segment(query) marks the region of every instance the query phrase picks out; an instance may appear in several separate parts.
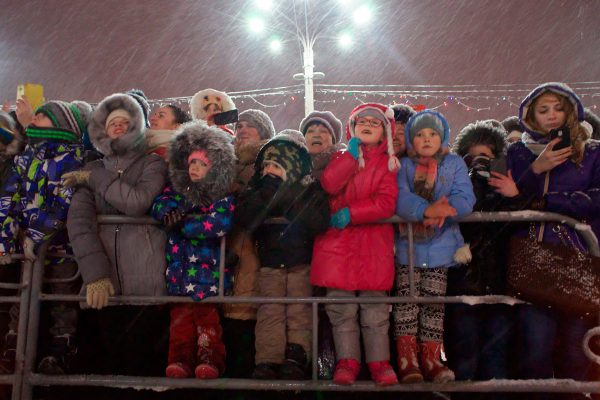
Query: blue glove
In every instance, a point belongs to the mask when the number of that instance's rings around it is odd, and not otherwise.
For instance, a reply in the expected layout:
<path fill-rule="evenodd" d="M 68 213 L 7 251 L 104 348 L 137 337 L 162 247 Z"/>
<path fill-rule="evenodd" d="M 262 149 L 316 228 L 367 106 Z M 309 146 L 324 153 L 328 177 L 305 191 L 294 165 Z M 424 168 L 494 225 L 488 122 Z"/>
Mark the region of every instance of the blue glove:
<path fill-rule="evenodd" d="M 342 229 L 346 227 L 350 222 L 350 214 L 349 209 L 346 207 L 341 209 L 331 216 L 330 222 L 330 226 L 331 226 L 338 229 Z"/>
<path fill-rule="evenodd" d="M 357 137 L 353 137 L 349 140 L 348 144 L 347 151 L 351 154 L 353 158 L 358 159 L 359 153 L 359 145 L 361 144 L 361 140 Z"/>

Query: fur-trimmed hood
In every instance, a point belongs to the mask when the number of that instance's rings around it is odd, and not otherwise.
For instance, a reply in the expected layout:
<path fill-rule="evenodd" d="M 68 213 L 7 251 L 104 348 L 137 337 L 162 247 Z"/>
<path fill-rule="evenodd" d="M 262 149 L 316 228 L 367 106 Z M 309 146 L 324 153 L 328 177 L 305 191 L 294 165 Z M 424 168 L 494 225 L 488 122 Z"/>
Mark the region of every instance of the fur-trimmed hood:
<path fill-rule="evenodd" d="M 215 126 L 210 127 L 202 120 L 197 120 L 183 125 L 178 129 L 171 145 L 169 153 L 169 173 L 172 185 L 176 191 L 181 193 L 195 205 L 207 206 L 224 197 L 228 194 L 235 177 L 236 169 L 236 158 L 230 135 Z M 200 182 L 192 182 L 189 177 L 188 157 L 193 151 L 203 150 L 211 163 L 211 167 L 205 177 Z"/>
<path fill-rule="evenodd" d="M 245 165 L 253 164 L 260 150 L 268 141 L 268 139 L 263 139 L 265 140 L 254 141 L 242 144 L 234 144 L 235 148 L 235 152 L 237 157 L 240 164 Z"/>
<path fill-rule="evenodd" d="M 505 148 L 505 131 L 500 127 L 493 124 L 488 121 L 477 121 L 466 126 L 461 130 L 455 139 L 453 147 L 454 152 L 463 158 L 469 152 L 469 148 L 478 144 L 487 145 L 491 147 L 495 157 L 499 157 L 503 152 Z"/>
<path fill-rule="evenodd" d="M 92 120 L 88 129 L 91 141 L 95 148 L 105 156 L 118 155 L 122 155 L 129 152 L 141 154 L 145 152 L 146 146 L 145 134 L 144 130 L 145 124 L 142 108 L 134 98 L 129 95 L 121 93 L 117 93 L 107 97 L 99 103 L 92 116 Z M 106 120 L 110 113 L 117 109 L 125 109 L 131 116 L 131 118 L 128 130 L 125 135 L 117 139 L 112 139 L 107 136 L 105 125 Z"/>
<path fill-rule="evenodd" d="M 591 111 L 591 109 L 587 108 L 584 111 L 584 116 L 585 122 L 586 122 L 592 127 L 592 131 L 590 134 L 591 137 L 596 140 L 600 139 L 600 117 Z"/>

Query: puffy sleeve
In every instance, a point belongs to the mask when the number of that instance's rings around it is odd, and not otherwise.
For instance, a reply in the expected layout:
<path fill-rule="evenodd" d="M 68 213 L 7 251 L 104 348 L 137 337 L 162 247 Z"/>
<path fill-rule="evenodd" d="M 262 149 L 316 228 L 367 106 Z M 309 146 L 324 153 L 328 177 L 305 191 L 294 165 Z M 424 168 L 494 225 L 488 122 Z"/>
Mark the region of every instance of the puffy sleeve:
<path fill-rule="evenodd" d="M 58 159 L 46 159 L 43 165 L 36 169 L 34 178 L 36 182 L 45 182 L 38 186 L 38 190 L 32 198 L 28 198 L 25 209 L 28 222 L 27 236 L 32 239 L 37 248 L 43 241 L 48 239 L 62 229 L 66 222 L 68 212 L 75 189 L 61 186 L 61 177 L 65 173 L 80 169 L 82 165 L 79 153 L 74 151 L 65 153 Z"/>
<path fill-rule="evenodd" d="M 130 184 L 120 179 L 119 173 L 100 168 L 93 169 L 90 176 L 89 185 L 96 193 L 103 197 L 105 201 L 127 216 L 142 216 L 147 213 L 152 205 L 155 198 L 163 189 L 166 183 L 167 169 L 166 163 L 159 157 L 155 155 L 149 155 L 144 167 L 144 172 L 135 184 Z"/>
<path fill-rule="evenodd" d="M 335 195 L 342 191 L 350 180 L 358 171 L 358 161 L 352 157 L 350 153 L 346 151 L 339 151 L 334 153 L 331 160 L 323 172 L 321 179 L 321 184 L 326 193 L 330 195 Z"/>
<path fill-rule="evenodd" d="M 68 211 L 67 224 L 68 233 L 78 264 L 85 285 L 86 284 L 101 278 L 106 278 L 110 276 L 111 264 L 98 233 L 98 226 L 94 193 L 87 187 L 82 186 L 77 189 L 72 199 L 71 205 Z"/>

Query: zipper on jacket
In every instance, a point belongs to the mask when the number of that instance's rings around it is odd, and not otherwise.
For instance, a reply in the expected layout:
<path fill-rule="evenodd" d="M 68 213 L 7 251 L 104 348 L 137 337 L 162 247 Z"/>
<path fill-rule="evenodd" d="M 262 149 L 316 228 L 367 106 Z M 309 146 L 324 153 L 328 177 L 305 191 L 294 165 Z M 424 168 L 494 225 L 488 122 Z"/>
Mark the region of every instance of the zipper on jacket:
<path fill-rule="evenodd" d="M 117 247 L 118 243 L 118 239 L 120 230 L 120 225 L 117 225 L 115 229 L 115 239 L 114 243 L 115 259 L 115 263 L 118 281 L 120 290 L 121 290 L 121 295 L 123 295 L 123 289 L 121 281 L 119 266 L 118 255 L 118 251 Z"/>

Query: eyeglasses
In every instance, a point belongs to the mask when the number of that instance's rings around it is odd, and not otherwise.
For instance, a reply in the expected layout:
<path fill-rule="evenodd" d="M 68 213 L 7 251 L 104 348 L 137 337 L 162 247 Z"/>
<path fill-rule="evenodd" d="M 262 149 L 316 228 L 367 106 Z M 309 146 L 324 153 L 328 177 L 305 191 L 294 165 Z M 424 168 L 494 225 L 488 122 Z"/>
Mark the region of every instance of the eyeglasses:
<path fill-rule="evenodd" d="M 377 128 L 383 126 L 384 122 L 378 119 L 377 119 L 357 118 L 355 125 L 369 125 L 372 127 Z"/>

